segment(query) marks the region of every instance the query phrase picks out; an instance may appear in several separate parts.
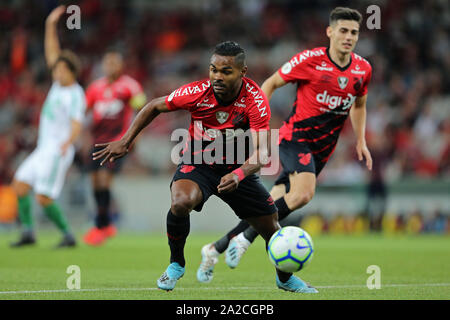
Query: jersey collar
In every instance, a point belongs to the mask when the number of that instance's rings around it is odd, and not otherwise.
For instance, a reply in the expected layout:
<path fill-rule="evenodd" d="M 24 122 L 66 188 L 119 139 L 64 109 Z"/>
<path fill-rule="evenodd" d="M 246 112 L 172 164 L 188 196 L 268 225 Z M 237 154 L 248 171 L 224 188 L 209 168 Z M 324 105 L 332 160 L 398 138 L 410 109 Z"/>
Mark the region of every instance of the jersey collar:
<path fill-rule="evenodd" d="M 211 89 L 216 100 L 219 106 L 228 106 L 232 105 L 235 101 L 239 99 L 241 95 L 243 90 L 242 89 L 244 86 L 244 79 L 242 79 L 242 82 L 241 87 L 238 92 L 238 93 L 235 97 L 231 99 L 229 103 L 226 102 L 221 100 L 215 93 L 212 86 L 211 84 Z"/>
<path fill-rule="evenodd" d="M 326 48 L 326 53 L 328 58 L 330 61 L 330 62 L 334 64 L 338 70 L 342 71 L 342 72 L 346 70 L 351 66 L 352 62 L 352 52 L 350 55 L 350 59 L 347 65 L 343 67 L 340 66 L 334 62 L 331 58 L 329 54 L 329 47 Z"/>

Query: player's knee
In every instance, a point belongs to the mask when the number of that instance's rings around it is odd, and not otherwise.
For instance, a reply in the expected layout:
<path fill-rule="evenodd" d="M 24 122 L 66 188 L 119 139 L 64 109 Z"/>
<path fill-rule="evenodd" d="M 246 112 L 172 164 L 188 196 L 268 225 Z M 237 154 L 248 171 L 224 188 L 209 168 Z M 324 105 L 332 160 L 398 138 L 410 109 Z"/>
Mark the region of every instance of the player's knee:
<path fill-rule="evenodd" d="M 106 169 L 99 169 L 92 174 L 92 179 L 94 187 L 97 190 L 110 189 L 112 183 L 113 177 L 113 173 Z"/>
<path fill-rule="evenodd" d="M 18 180 L 13 180 L 11 186 L 18 197 L 22 197 L 27 195 L 29 192 L 30 188 L 31 187 L 26 184 L 22 182 L 16 181 Z"/>
<path fill-rule="evenodd" d="M 43 195 L 39 194 L 37 195 L 36 196 L 36 200 L 38 203 L 40 205 L 44 207 L 48 206 L 49 205 L 53 202 L 53 199 L 49 198 L 50 197 Z"/>
<path fill-rule="evenodd" d="M 94 189 L 99 190 L 101 190 L 110 189 L 111 185 L 111 179 L 103 178 L 99 178 L 95 180 Z"/>
<path fill-rule="evenodd" d="M 316 190 L 312 189 L 310 190 L 291 190 L 288 194 L 287 196 L 288 200 L 288 206 L 294 210 L 302 207 L 311 201 L 314 196 Z"/>
<path fill-rule="evenodd" d="M 172 213 L 177 216 L 185 216 L 189 214 L 195 206 L 196 205 L 195 200 L 185 195 L 180 195 L 172 199 L 171 210 Z"/>

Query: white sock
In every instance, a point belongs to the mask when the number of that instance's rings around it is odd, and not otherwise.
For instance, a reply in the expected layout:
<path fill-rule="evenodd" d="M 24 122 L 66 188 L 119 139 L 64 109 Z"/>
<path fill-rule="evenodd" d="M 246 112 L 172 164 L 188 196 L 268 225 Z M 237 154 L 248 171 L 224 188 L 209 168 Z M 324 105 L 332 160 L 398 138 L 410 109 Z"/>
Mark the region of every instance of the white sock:
<path fill-rule="evenodd" d="M 236 240 L 240 242 L 244 247 L 248 248 L 250 245 L 251 244 L 249 240 L 245 238 L 244 233 L 242 232 L 240 233 L 236 236 Z"/>
<path fill-rule="evenodd" d="M 219 256 L 220 254 L 216 249 L 214 245 L 215 244 L 211 244 L 209 247 L 209 250 L 211 254 L 215 256 Z"/>

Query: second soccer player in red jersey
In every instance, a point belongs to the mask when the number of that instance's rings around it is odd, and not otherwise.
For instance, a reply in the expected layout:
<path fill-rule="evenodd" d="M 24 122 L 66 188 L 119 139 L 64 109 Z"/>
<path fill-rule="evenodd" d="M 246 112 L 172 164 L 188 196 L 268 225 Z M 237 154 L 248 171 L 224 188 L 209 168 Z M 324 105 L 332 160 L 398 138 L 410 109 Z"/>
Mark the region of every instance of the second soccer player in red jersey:
<path fill-rule="evenodd" d="M 132 120 L 135 110 L 140 108 L 144 105 L 146 98 L 141 86 L 137 81 L 123 73 L 124 64 L 121 52 L 111 50 L 104 55 L 102 65 L 105 76 L 93 82 L 86 91 L 86 96 L 88 111 L 92 112 L 91 132 L 95 144 L 120 139 L 125 132 Z M 108 238 L 116 235 L 116 228 L 111 222 L 110 212 L 111 202 L 111 187 L 114 175 L 120 171 L 122 164 L 121 160 L 101 166 L 99 161 L 90 160 L 89 167 L 97 209 L 94 227 L 89 230 L 84 237 L 85 244 L 94 245 L 101 245 Z M 96 151 L 95 147 L 92 151 Z"/>
<path fill-rule="evenodd" d="M 280 129 L 279 155 L 283 170 L 272 189 L 271 194 L 278 209 L 280 224 L 284 225 L 283 220 L 289 213 L 306 205 L 314 196 L 317 177 L 333 153 L 345 121 L 349 115 L 357 139 L 356 152 L 360 161 L 365 158 L 367 169 L 372 170 L 372 159 L 365 140 L 366 106 L 368 87 L 372 73 L 372 68 L 368 61 L 353 52 L 358 39 L 362 15 L 354 9 L 338 7 L 331 12 L 326 33 L 330 40 L 329 47 L 319 47 L 296 54 L 276 72 L 264 82 L 261 88 L 269 100 L 275 90 L 289 83 L 297 84 L 297 91 L 292 111 Z M 258 233 L 244 221 L 215 243 L 206 245 L 201 249 L 202 261 L 197 274 L 199 282 L 208 282 L 212 280 L 214 266 L 218 261 L 219 254 L 225 252 L 227 265 L 233 268 L 237 266 L 241 258 Z"/>

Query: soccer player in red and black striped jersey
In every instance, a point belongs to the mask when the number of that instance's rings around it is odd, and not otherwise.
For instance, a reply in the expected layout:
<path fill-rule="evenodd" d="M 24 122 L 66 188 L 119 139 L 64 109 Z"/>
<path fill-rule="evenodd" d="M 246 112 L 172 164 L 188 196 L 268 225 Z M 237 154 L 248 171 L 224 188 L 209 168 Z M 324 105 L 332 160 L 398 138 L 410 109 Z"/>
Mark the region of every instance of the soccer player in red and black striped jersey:
<path fill-rule="evenodd" d="M 362 16 L 358 11 L 348 8 L 337 7 L 331 13 L 326 33 L 330 40 L 329 47 L 320 47 L 301 52 L 295 55 L 262 84 L 262 89 L 269 100 L 275 90 L 289 83 L 297 84 L 297 91 L 293 110 L 280 129 L 279 144 L 280 161 L 284 169 L 270 192 L 278 209 L 279 221 L 283 227 L 283 220 L 289 213 L 306 205 L 312 198 L 315 192 L 317 177 L 333 153 L 345 121 L 349 115 L 357 139 L 356 150 L 359 161 L 365 158 L 367 169 L 372 170 L 372 159 L 365 140 L 366 106 L 368 87 L 371 78 L 372 68 L 368 61 L 353 52 L 358 39 Z M 202 262 L 198 272 L 203 275 L 207 269 L 210 277 L 198 277 L 199 281 L 212 279 L 213 268 L 219 254 L 226 250 L 226 263 L 232 268 L 236 267 L 248 247 L 254 240 L 258 234 L 252 227 L 247 228 L 247 223 L 243 221 L 221 239 L 212 244 L 205 245 L 202 249 Z"/>
<path fill-rule="evenodd" d="M 105 76 L 96 80 L 87 88 L 86 97 L 88 112 L 92 112 L 92 123 L 90 127 L 94 143 L 101 143 L 121 139 L 132 120 L 134 111 L 142 107 L 145 103 L 146 98 L 141 85 L 134 79 L 123 73 L 124 65 L 122 53 L 115 49 L 110 49 L 103 57 L 102 66 Z M 114 175 L 119 172 L 123 163 L 121 160 L 100 167 L 100 161 L 89 160 L 88 168 L 91 173 L 91 177 L 97 209 L 95 224 L 85 235 L 83 239 L 85 243 L 94 246 L 103 244 L 105 240 L 116 234 L 116 227 L 111 223 L 110 210 L 112 197 L 110 189 L 113 182 Z M 98 151 L 94 147 L 93 152 Z"/>
<path fill-rule="evenodd" d="M 194 82 L 181 87 L 165 97 L 156 98 L 144 107 L 120 141 L 97 145 L 104 148 L 93 154 L 95 160 L 102 158 L 103 164 L 123 156 L 128 152 L 128 148 L 139 132 L 161 113 L 186 109 L 191 115 L 188 146 L 173 178 L 171 185 L 171 206 L 167 216 L 167 235 L 171 253 L 169 266 L 157 281 L 158 288 L 165 290 L 172 290 L 185 271 L 184 246 L 190 230 L 190 212 L 194 210 L 199 211 L 212 194 L 220 198 L 232 208 L 236 215 L 248 222 L 268 242 L 273 233 L 279 229 L 276 207 L 269 193 L 255 174 L 263 166 L 262 159 L 267 159 L 269 152 L 267 142 L 269 125 L 270 109 L 265 95 L 255 82 L 245 76 L 247 69 L 244 50 L 235 42 L 228 41 L 217 45 L 210 61 L 209 79 Z M 226 159 L 224 163 L 222 156 L 216 157 L 220 150 L 230 143 L 235 151 L 239 135 L 246 130 L 251 130 L 252 150 L 240 150 L 249 156 Z M 304 293 L 316 293 L 316 289 L 311 287 L 294 275 L 277 270 L 276 283 L 280 289 Z M 203 141 L 210 142 L 207 149 Z M 213 148 L 215 155 L 209 154 Z M 221 140 L 217 138 L 222 136 L 226 136 Z M 209 162 L 210 157 L 215 159 Z"/>

